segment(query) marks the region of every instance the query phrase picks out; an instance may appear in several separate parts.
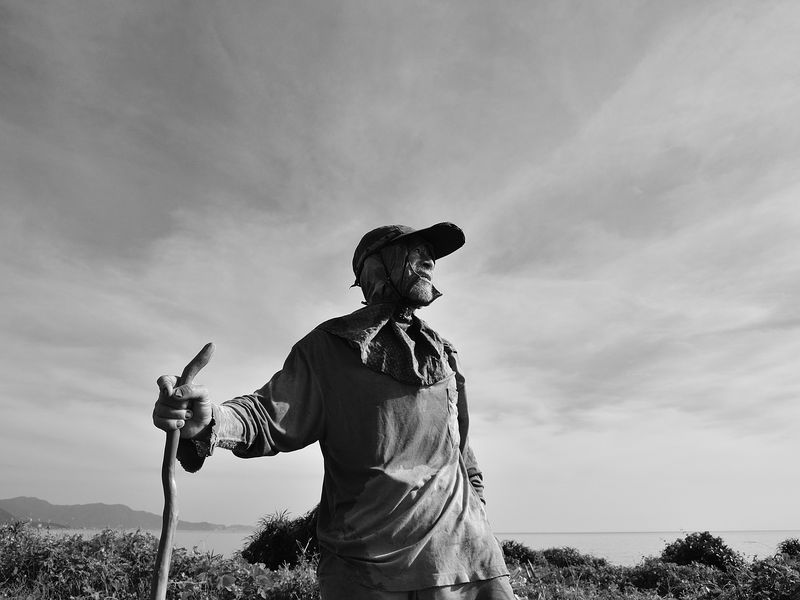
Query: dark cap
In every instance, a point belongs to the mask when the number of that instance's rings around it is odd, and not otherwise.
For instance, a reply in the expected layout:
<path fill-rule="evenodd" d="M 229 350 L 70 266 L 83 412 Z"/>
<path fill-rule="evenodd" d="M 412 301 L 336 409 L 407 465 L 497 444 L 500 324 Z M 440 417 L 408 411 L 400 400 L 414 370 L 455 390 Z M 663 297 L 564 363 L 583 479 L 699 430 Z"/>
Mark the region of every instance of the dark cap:
<path fill-rule="evenodd" d="M 385 247 L 413 234 L 417 234 L 427 241 L 432 246 L 436 260 L 450 254 L 461 247 L 465 242 L 465 236 L 462 230 L 454 224 L 449 222 L 441 222 L 425 229 L 417 230 L 405 225 L 392 225 L 382 226 L 372 230 L 363 236 L 354 253 L 352 265 L 356 280 L 355 285 L 358 285 L 361 270 L 367 257 Z"/>

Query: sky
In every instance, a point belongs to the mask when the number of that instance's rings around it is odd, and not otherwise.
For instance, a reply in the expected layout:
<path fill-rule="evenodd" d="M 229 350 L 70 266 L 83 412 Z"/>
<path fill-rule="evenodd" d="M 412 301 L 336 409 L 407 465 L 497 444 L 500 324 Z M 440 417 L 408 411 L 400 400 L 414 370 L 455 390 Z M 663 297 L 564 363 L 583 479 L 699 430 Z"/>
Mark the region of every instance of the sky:
<path fill-rule="evenodd" d="M 215 356 L 198 378 L 217 403 L 261 387 L 279 368 L 292 345 L 322 321 L 358 309 L 362 298 L 352 284 L 351 257 L 360 236 L 378 225 L 399 223 L 421 228 L 440 221 L 456 222 L 466 233 L 466 246 L 438 262 L 434 281 L 444 295 L 419 315 L 458 347 L 470 390 L 471 442 L 485 475 L 488 519 L 497 532 L 800 529 L 799 426 L 800 418 L 800 61 L 800 5 L 790 0 L 540 2 L 305 0 L 212 2 L 208 0 L 0 0 L 0 407 L 0 497 L 35 496 L 59 505 L 101 502 L 161 513 L 160 469 L 164 435 L 150 420 L 158 375 L 178 372 L 208 340 L 216 344 Z M 318 447 L 314 445 L 295 453 L 243 461 L 220 449 L 197 474 L 179 473 L 180 513 L 184 520 L 249 525 L 280 510 L 298 516 L 318 503 L 323 469 Z"/>

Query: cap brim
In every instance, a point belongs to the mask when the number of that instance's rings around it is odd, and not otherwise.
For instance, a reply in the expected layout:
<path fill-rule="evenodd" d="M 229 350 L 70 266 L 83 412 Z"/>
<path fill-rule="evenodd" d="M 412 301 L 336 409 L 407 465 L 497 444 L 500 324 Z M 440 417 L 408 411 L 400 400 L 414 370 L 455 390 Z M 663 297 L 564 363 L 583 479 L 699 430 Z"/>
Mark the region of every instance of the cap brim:
<path fill-rule="evenodd" d="M 369 251 L 364 256 L 377 251 L 386 246 L 413 235 L 419 235 L 432 246 L 435 261 L 452 253 L 465 244 L 465 233 L 455 224 L 448 222 L 441 222 L 427 228 L 419 230 L 412 230 L 386 240 Z M 363 262 L 363 256 L 360 261 L 354 264 L 354 271 L 356 275 L 356 279 L 352 287 L 359 285 L 359 276 Z M 410 227 L 392 226 L 398 228 L 411 229 Z"/>
<path fill-rule="evenodd" d="M 465 236 L 463 231 L 459 227 L 452 223 L 448 222 L 441 222 L 427 228 L 407 233 L 400 236 L 395 239 L 400 239 L 414 235 L 419 235 L 429 242 L 433 248 L 436 260 L 444 257 L 454 252 L 464 245 L 465 241 Z"/>

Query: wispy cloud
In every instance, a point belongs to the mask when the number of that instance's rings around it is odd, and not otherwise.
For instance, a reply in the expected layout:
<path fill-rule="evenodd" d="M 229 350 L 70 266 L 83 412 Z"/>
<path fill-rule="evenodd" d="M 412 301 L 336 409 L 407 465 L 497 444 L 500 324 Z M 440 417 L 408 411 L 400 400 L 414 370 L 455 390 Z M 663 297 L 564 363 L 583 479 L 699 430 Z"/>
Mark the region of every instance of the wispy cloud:
<path fill-rule="evenodd" d="M 182 366 L 209 339 L 219 350 L 201 378 L 218 401 L 259 387 L 279 368 L 291 344 L 322 320 L 356 309 L 362 297 L 349 287 L 351 251 L 364 231 L 390 221 L 420 226 L 447 219 L 463 225 L 469 243 L 437 266 L 437 284 L 446 295 L 421 315 L 457 345 L 468 371 L 475 443 L 502 513 L 521 521 L 530 510 L 513 499 L 542 498 L 538 511 L 567 528 L 712 526 L 715 489 L 760 453 L 771 465 L 748 477 L 750 491 L 725 516 L 727 526 L 751 526 L 758 485 L 775 485 L 783 456 L 791 455 L 799 383 L 795 373 L 798 276 L 798 130 L 796 6 L 789 2 L 578 6 L 445 3 L 413 10 L 387 2 L 365 9 L 363 2 L 265 4 L 217 9 L 210 4 L 100 3 L 85 1 L 68 10 L 55 3 L 6 2 L 0 10 L 0 211 L 2 366 L 0 392 L 12 403 L 0 454 L 25 445 L 24 463 L 1 466 L 10 493 L 33 493 L 55 501 L 124 501 L 137 508 L 157 508 L 161 434 L 149 424 L 157 375 Z M 219 455 L 199 478 L 186 478 L 190 520 L 249 521 L 276 508 L 308 509 L 317 495 L 320 457 L 312 450 L 258 467 L 287 484 L 265 507 L 250 465 Z M 578 519 L 582 481 L 588 481 L 608 513 Z M 669 501 L 671 490 L 690 483 L 706 494 L 698 510 Z M 244 498 L 235 511 L 216 492 L 224 485 Z M 63 482 L 55 493 L 29 473 Z M 540 487 L 521 493 L 519 472 Z M 639 481 L 627 502 L 614 492 Z"/>

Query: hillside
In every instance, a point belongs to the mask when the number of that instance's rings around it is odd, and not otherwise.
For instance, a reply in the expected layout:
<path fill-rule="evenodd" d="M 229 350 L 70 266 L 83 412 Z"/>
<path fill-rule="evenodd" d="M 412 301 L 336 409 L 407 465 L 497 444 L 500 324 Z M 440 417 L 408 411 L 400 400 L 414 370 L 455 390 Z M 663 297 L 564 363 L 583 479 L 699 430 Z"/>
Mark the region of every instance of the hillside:
<path fill-rule="evenodd" d="M 4 510 L 0 509 L 0 524 L 7 523 L 16 520 L 16 519 L 13 514 L 10 513 Z"/>
<path fill-rule="evenodd" d="M 16 497 L 0 500 L 0 522 L 23 520 L 77 529 L 101 529 L 105 528 L 126 529 L 160 530 L 162 522 L 162 516 L 150 512 L 134 510 L 125 505 L 97 503 L 73 505 L 55 505 L 35 497 Z M 179 530 L 214 530 L 249 531 L 253 528 L 240 525 L 229 526 L 205 522 L 192 522 L 180 520 L 178 526 Z"/>

